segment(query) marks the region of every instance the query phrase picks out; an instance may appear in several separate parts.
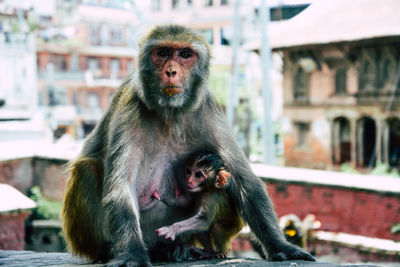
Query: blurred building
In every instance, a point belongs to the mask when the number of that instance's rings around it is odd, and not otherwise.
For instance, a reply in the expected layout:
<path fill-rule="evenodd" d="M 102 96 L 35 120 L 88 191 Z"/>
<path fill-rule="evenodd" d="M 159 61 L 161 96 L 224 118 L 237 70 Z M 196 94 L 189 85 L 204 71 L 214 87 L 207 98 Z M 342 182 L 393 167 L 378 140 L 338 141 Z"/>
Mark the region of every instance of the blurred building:
<path fill-rule="evenodd" d="M 307 167 L 323 169 L 345 163 L 362 168 L 372 167 L 379 163 L 384 163 L 398 168 L 400 164 L 400 19 L 400 2 L 396 0 L 375 1 L 377 0 L 355 1 L 336 0 L 336 1 L 319 1 L 314 3 L 302 13 L 292 19 L 271 28 L 271 43 L 275 51 L 283 54 L 284 117 L 282 127 L 284 134 L 284 151 L 286 165 Z"/>
<path fill-rule="evenodd" d="M 1 75 L 0 88 L 0 143 L 11 141 L 32 140 L 36 141 L 46 137 L 46 126 L 42 119 L 37 120 L 36 112 L 37 108 L 37 80 L 35 32 L 37 25 L 30 1 L 8 1 L 0 1 L 0 71 Z"/>
<path fill-rule="evenodd" d="M 134 27 L 138 22 L 137 18 L 128 1 L 96 1 L 92 0 L 64 1 L 54 1 L 56 7 L 53 13 L 46 17 L 41 17 L 41 27 L 37 44 L 37 58 L 39 85 L 40 105 L 48 107 L 48 111 L 54 124 L 56 137 L 60 136 L 67 131 L 74 136 L 83 137 L 91 130 L 108 106 L 117 87 L 121 84 L 122 80 L 134 67 L 134 59 L 137 53 Z"/>
<path fill-rule="evenodd" d="M 35 37 L 33 33 L 34 24 L 29 18 L 29 9 L 22 6 L 12 5 L 8 5 L 0 1 L 0 71 L 1 75 L 0 90 L 0 121 L 8 120 L 26 120 L 31 118 L 36 105 L 37 95 L 36 56 Z"/>

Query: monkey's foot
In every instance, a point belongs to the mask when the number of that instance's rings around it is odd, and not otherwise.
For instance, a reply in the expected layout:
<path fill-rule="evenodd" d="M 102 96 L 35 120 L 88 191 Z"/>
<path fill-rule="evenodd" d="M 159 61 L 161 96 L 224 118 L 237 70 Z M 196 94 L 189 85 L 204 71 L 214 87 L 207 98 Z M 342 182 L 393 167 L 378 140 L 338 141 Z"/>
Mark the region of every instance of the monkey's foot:
<path fill-rule="evenodd" d="M 190 259 L 189 251 L 189 247 L 187 245 L 183 244 L 179 244 L 171 242 L 172 243 L 161 243 L 151 249 L 150 248 L 149 254 L 151 258 L 152 261 L 157 262 L 179 262 L 186 261 Z"/>
<path fill-rule="evenodd" d="M 162 237 L 162 235 L 165 239 L 169 239 L 173 241 L 174 241 L 177 233 L 177 231 L 175 230 L 173 225 L 169 226 L 165 226 L 158 229 L 156 231 L 158 235 L 158 236 Z"/>
<path fill-rule="evenodd" d="M 290 244 L 286 243 L 281 246 L 275 250 L 273 251 L 269 251 L 268 254 L 268 259 L 274 261 L 296 260 L 316 261 L 314 257 L 310 254 L 304 250 L 300 248 Z"/>
<path fill-rule="evenodd" d="M 118 253 L 116 257 L 112 260 L 108 262 L 105 266 L 110 267 L 152 267 L 149 256 L 148 257 L 147 251 L 143 248 L 136 246 L 137 247 L 133 247 L 127 251 L 122 252 Z"/>
<path fill-rule="evenodd" d="M 189 250 L 190 257 L 193 259 L 203 260 L 208 259 L 221 259 L 226 258 L 226 255 L 222 253 L 216 252 L 208 252 L 196 247 L 190 247 Z"/>
<path fill-rule="evenodd" d="M 153 266 L 150 261 L 141 262 L 130 260 L 122 260 L 116 259 L 107 263 L 103 266 L 110 267 L 151 267 Z"/>

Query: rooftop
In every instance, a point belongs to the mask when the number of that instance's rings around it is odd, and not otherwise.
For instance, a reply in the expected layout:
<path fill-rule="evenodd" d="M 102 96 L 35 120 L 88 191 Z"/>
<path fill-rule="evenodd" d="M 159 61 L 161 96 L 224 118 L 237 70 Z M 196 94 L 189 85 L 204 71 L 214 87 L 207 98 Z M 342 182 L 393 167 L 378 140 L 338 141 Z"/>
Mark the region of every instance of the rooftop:
<path fill-rule="evenodd" d="M 400 1 L 396 0 L 321 0 L 319 1 L 314 1 L 311 5 L 298 15 L 286 21 L 271 23 L 269 29 L 270 43 L 271 49 L 278 49 L 335 43 L 352 42 L 376 38 L 393 37 L 400 37 Z M 260 46 L 260 40 L 248 44 L 247 48 L 257 50 Z"/>
<path fill-rule="evenodd" d="M 371 175 L 353 174 L 329 171 L 308 169 L 302 168 L 284 167 L 261 164 L 252 164 L 252 168 L 255 174 L 260 177 L 267 180 L 275 180 L 283 182 L 284 181 L 293 183 L 304 183 L 334 187 L 349 188 L 393 194 L 400 194 L 400 179 L 395 177 Z"/>
<path fill-rule="evenodd" d="M 7 184 L 0 184 L 0 213 L 5 213 L 13 211 L 23 210 L 27 210 L 35 208 L 36 206 L 35 202 L 24 195 L 16 189 L 13 187 Z"/>

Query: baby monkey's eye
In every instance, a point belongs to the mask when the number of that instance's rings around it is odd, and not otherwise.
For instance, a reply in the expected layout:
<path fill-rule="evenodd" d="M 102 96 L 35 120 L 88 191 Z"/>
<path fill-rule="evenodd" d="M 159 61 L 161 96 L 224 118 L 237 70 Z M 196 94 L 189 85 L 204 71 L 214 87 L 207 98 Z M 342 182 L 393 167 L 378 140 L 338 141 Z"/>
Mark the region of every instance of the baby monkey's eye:
<path fill-rule="evenodd" d="M 186 170 L 186 174 L 189 175 L 191 174 L 191 171 L 188 167 Z"/>
<path fill-rule="evenodd" d="M 195 177 L 197 178 L 201 178 L 203 176 L 202 172 L 198 171 L 196 172 L 195 173 Z"/>

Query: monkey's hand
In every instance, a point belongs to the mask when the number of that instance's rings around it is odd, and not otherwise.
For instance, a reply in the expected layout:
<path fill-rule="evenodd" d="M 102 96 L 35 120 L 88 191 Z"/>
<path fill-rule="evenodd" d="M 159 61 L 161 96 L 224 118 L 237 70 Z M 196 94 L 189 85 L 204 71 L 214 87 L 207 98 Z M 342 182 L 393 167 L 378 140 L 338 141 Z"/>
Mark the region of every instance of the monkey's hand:
<path fill-rule="evenodd" d="M 270 249 L 268 252 L 268 259 L 274 261 L 296 260 L 316 261 L 314 257 L 304 250 L 298 247 L 293 245 L 286 242 L 275 248 L 271 251 Z"/>
<path fill-rule="evenodd" d="M 178 234 L 178 229 L 176 229 L 175 225 L 171 225 L 169 226 L 165 226 L 158 229 L 156 231 L 159 237 L 163 236 L 165 239 L 169 239 L 173 241 L 174 241 L 176 237 Z"/>

